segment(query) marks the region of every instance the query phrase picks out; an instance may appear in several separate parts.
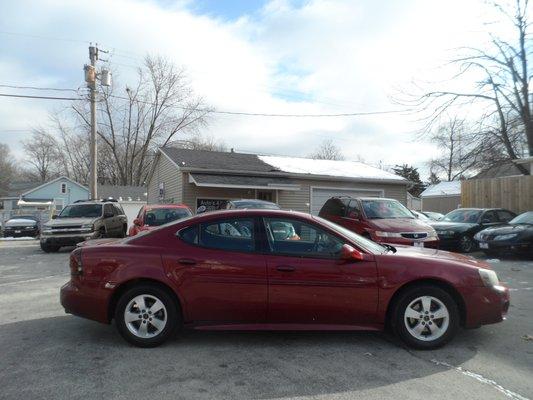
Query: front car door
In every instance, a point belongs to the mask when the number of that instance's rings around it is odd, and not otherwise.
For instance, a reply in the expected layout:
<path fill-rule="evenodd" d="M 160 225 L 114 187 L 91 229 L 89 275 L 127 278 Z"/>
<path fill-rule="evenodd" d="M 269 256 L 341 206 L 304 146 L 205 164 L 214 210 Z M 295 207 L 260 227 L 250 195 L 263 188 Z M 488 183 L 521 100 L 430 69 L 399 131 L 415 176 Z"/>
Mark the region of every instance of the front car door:
<path fill-rule="evenodd" d="M 181 242 L 176 249 L 169 249 L 163 256 L 165 265 L 185 302 L 188 320 L 198 325 L 212 326 L 234 324 L 260 324 L 266 322 L 267 304 L 267 279 L 265 257 L 256 252 L 256 224 L 253 218 L 227 218 L 205 222 L 186 228 L 178 233 Z"/>
<path fill-rule="evenodd" d="M 354 326 L 374 323 L 378 303 L 377 272 L 375 261 L 346 262 L 340 259 L 340 251 L 345 240 L 315 224 L 297 219 L 281 217 L 264 218 L 264 223 L 267 246 L 268 292 L 269 304 L 268 319 L 271 324 L 321 325 Z"/>

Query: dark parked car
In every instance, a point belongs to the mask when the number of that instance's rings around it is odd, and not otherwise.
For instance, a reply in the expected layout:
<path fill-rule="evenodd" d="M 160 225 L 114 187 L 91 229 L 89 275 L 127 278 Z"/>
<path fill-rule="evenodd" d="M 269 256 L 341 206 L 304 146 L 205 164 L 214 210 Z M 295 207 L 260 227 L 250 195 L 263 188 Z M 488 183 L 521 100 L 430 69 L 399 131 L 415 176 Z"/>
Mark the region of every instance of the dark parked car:
<path fill-rule="evenodd" d="M 15 216 L 9 219 L 4 223 L 3 230 L 3 237 L 38 237 L 40 232 L 40 221 L 37 217 L 29 215 L 22 215 L 18 216 Z"/>
<path fill-rule="evenodd" d="M 104 239 L 85 242 L 72 252 L 70 258 L 71 280 L 61 288 L 61 303 L 67 312 L 105 323 L 115 320 L 118 331 L 130 343 L 143 347 L 157 346 L 172 336 L 177 328 L 185 327 L 202 330 L 382 330 L 388 323 L 406 343 L 417 348 L 435 348 L 450 341 L 460 326 L 471 328 L 502 321 L 509 307 L 509 290 L 499 283 L 496 273 L 485 263 L 458 254 L 404 246 L 380 245 L 326 220 L 303 213 L 275 210 L 228 210 L 203 214 L 163 226 L 151 231 L 125 239 Z"/>
<path fill-rule="evenodd" d="M 477 249 L 477 245 L 474 239 L 474 235 L 485 228 L 506 224 L 517 215 L 509 210 L 501 209 L 463 208 L 454 210 L 449 213 L 441 220 L 431 224 L 436 230 L 440 240 L 440 247 L 446 249 L 458 250 L 465 253 L 468 253 Z"/>
<path fill-rule="evenodd" d="M 521 214 L 513 219 L 507 224 L 501 226 L 488 228 L 481 231 L 473 237 L 478 243 L 479 248 L 489 255 L 504 253 L 523 253 L 533 256 L 533 211 L 529 211 Z"/>
<path fill-rule="evenodd" d="M 227 202 L 226 209 L 269 209 L 278 210 L 281 208 L 275 203 L 262 200 L 254 199 L 242 199 L 240 200 L 231 200 Z"/>
<path fill-rule="evenodd" d="M 398 244 L 437 248 L 438 244 L 438 238 L 434 229 L 426 222 L 415 217 L 412 212 L 396 200 L 383 198 L 354 198 L 347 196 L 329 198 L 319 212 L 319 216 L 353 231 L 374 241 L 382 243 Z"/>

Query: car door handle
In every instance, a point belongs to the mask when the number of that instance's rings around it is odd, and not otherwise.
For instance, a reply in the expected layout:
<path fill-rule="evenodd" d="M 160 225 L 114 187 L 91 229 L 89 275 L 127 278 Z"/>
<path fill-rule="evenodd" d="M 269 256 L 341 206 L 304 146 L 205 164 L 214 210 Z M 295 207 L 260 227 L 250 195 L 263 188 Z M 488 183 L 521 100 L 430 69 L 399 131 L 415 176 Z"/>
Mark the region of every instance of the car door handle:
<path fill-rule="evenodd" d="M 281 265 L 276 267 L 277 271 L 284 272 L 291 272 L 295 271 L 295 267 L 288 265 Z"/>
<path fill-rule="evenodd" d="M 178 260 L 178 263 L 184 265 L 195 265 L 197 263 L 194 259 L 186 258 L 182 258 Z"/>

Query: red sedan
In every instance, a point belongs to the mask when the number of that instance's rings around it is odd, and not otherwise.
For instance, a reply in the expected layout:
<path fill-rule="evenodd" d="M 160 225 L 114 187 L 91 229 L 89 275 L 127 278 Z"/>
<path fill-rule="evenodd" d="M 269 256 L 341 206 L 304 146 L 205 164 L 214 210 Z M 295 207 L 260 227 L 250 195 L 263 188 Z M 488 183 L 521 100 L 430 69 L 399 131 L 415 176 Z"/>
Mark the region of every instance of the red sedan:
<path fill-rule="evenodd" d="M 144 347 L 156 346 L 164 342 L 180 327 L 216 330 L 383 330 L 388 324 L 408 345 L 418 348 L 434 348 L 449 342 L 460 326 L 471 328 L 502 321 L 509 307 L 509 293 L 486 263 L 459 254 L 399 245 L 395 247 L 375 243 L 333 223 L 307 214 L 275 210 L 232 210 L 204 214 L 170 224 L 132 238 L 95 240 L 75 249 L 70 256 L 71 280 L 61 288 L 61 303 L 67 312 L 105 323 L 115 319 L 120 334 L 132 344 Z"/>
<path fill-rule="evenodd" d="M 175 204 L 161 205 L 145 205 L 140 209 L 138 214 L 128 232 L 128 236 L 134 236 L 140 232 L 151 230 L 161 225 L 177 220 L 192 216 L 192 212 L 186 205 L 180 204 Z"/>

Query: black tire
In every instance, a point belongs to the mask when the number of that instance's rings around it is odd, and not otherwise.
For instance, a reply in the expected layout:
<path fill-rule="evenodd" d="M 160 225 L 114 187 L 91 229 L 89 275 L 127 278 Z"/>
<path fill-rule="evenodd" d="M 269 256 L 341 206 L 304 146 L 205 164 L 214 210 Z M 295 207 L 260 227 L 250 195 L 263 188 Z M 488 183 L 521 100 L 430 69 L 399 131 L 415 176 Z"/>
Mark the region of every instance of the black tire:
<path fill-rule="evenodd" d="M 164 288 L 157 285 L 149 284 L 140 284 L 124 292 L 118 301 L 115 311 L 115 318 L 117 329 L 121 336 L 132 345 L 145 348 L 155 347 L 160 345 L 173 336 L 176 330 L 181 324 L 181 314 L 171 294 Z M 166 323 L 161 331 L 154 336 L 147 338 L 142 338 L 131 332 L 127 325 L 125 318 L 125 313 L 129 303 L 136 297 L 142 295 L 151 296 L 161 301 L 166 309 Z M 147 319 L 142 323 L 146 323 L 147 329 L 156 329 Z M 142 321 L 147 314 L 148 310 L 141 317 Z M 140 328 L 141 321 L 138 325 Z M 149 304 L 146 303 L 148 309 Z"/>
<path fill-rule="evenodd" d="M 100 239 L 107 238 L 107 234 L 105 228 L 103 227 L 99 229 L 99 233 L 98 234 L 97 239 Z"/>
<path fill-rule="evenodd" d="M 127 236 L 127 227 L 128 226 L 124 225 L 122 230 L 121 235 L 120 237 L 122 238 L 126 238 Z"/>
<path fill-rule="evenodd" d="M 467 235 L 462 235 L 459 240 L 459 250 L 463 253 L 469 253 L 475 250 L 476 246 L 475 242 L 474 242 L 473 238 Z"/>
<path fill-rule="evenodd" d="M 391 320 L 394 331 L 399 338 L 410 347 L 423 350 L 428 350 L 438 348 L 449 342 L 456 334 L 458 330 L 460 322 L 460 316 L 457 304 L 451 295 L 446 291 L 438 287 L 430 285 L 413 286 L 401 293 L 394 305 L 391 315 Z M 429 296 L 443 304 L 448 314 L 447 328 L 444 319 L 431 320 L 431 314 L 427 315 L 428 320 L 421 319 L 417 320 L 406 320 L 405 316 L 408 306 L 417 299 L 425 296 Z M 412 334 L 407 326 L 412 322 L 415 328 L 419 324 L 424 329 L 423 333 L 426 340 L 419 339 Z M 431 339 L 430 327 L 433 323 L 438 328 L 443 330 L 437 338 Z M 431 307 L 439 306 L 434 299 L 431 303 Z M 416 311 L 421 313 L 426 318 L 425 311 Z M 435 313 L 440 309 L 434 309 L 429 313 L 433 312 Z"/>
<path fill-rule="evenodd" d="M 46 243 L 42 243 L 41 241 L 40 245 L 41 249 L 45 252 L 48 253 L 55 252 L 59 251 L 60 247 L 61 246 L 55 245 L 51 245 Z"/>

